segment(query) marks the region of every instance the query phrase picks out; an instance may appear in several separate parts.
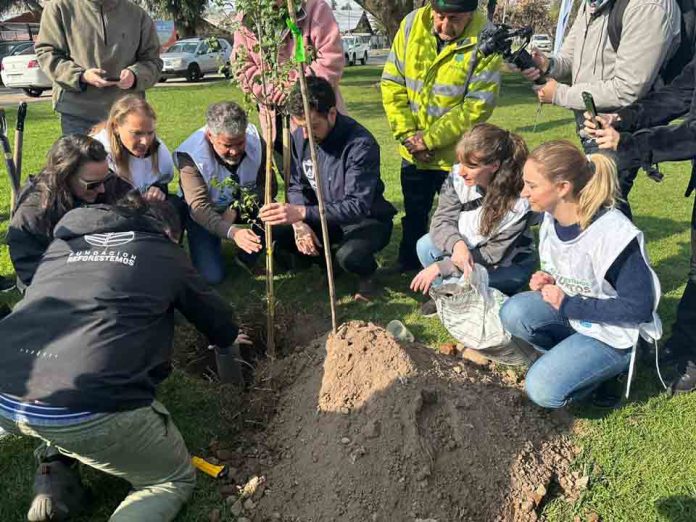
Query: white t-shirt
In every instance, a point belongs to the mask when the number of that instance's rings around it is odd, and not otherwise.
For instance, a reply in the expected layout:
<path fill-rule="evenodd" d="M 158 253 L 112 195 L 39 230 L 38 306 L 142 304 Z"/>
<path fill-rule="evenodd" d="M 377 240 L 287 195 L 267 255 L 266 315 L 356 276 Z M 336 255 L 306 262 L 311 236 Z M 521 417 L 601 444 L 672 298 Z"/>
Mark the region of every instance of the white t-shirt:
<path fill-rule="evenodd" d="M 157 151 L 158 157 L 158 172 L 154 171 L 153 166 L 152 157 L 139 158 L 129 154 L 129 165 L 130 175 L 128 179 L 120 173 L 118 167 L 112 159 L 107 129 L 103 129 L 93 137 L 103 144 L 108 154 L 108 158 L 109 167 L 120 176 L 127 180 L 142 193 L 146 192 L 152 184 L 164 184 L 168 183 L 173 179 L 174 171 L 174 167 L 171 154 L 164 142 L 156 138 L 159 142 L 159 146 Z"/>

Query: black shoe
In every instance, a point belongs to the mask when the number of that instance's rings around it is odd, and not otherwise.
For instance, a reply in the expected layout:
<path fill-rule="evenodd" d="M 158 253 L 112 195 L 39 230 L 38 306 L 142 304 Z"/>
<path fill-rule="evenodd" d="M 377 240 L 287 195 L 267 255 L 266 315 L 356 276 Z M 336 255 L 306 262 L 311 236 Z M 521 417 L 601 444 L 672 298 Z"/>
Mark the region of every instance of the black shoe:
<path fill-rule="evenodd" d="M 696 389 L 696 364 L 692 361 L 687 361 L 680 366 L 680 376 L 674 381 L 670 387 L 672 394 L 681 394 L 688 393 Z"/>
<path fill-rule="evenodd" d="M 623 373 L 601 383 L 592 393 L 590 397 L 590 401 L 592 405 L 598 408 L 608 409 L 612 409 L 616 408 L 620 405 L 626 385 L 627 373 Z"/>
<path fill-rule="evenodd" d="M 16 284 L 15 279 L 11 278 L 7 278 L 2 276 L 0 276 L 0 292 L 8 292 L 16 288 Z"/>
<path fill-rule="evenodd" d="M 88 500 L 87 490 L 82 485 L 76 463 L 70 465 L 61 460 L 57 460 L 49 462 L 42 462 L 36 471 L 34 485 L 34 497 L 26 518 L 31 522 L 39 522 L 59 520 L 65 520 L 84 510 Z"/>
<path fill-rule="evenodd" d="M 437 315 L 437 309 L 436 304 L 434 300 L 430 299 L 421 305 L 420 309 L 420 313 L 422 317 L 433 317 Z"/>
<path fill-rule="evenodd" d="M 373 277 L 363 277 L 359 280 L 357 293 L 355 294 L 354 299 L 357 301 L 361 301 L 370 302 L 379 292 L 379 287 L 376 283 Z"/>

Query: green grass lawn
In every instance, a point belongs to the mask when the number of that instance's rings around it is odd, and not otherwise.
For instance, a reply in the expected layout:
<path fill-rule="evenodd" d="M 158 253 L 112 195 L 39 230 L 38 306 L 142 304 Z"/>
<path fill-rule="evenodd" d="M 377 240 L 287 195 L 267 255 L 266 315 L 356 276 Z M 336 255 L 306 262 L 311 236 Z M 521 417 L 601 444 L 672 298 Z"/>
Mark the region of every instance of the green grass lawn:
<path fill-rule="evenodd" d="M 590 487 L 574 505 L 555 499 L 544 508 L 547 519 L 563 521 L 596 513 L 605 521 L 696 521 L 696 395 L 669 399 L 661 395 L 653 367 L 647 365 L 640 367 L 630 403 L 610 414 L 578 409 L 572 411 L 580 419 L 576 440 L 583 450 L 577 462 L 578 469 L 591 472 Z M 686 163 L 663 165 L 666 181 L 657 185 L 641 173 L 631 197 L 636 223 L 647 235 L 649 254 L 662 283 L 663 295 L 660 312 L 668 331 L 685 282 L 689 256 L 689 220 L 692 201 L 682 197 L 690 167 Z M 160 399 L 169 407 L 192 452 L 201 454 L 213 437 L 230 437 L 236 444 L 234 424 L 229 422 L 231 405 L 240 403 L 229 392 L 176 371 L 161 388 Z M 376 67 L 348 68 L 341 86 L 352 116 L 369 128 L 382 145 L 382 174 L 389 200 L 402 209 L 399 176 L 400 161 L 383 112 L 377 83 L 380 70 Z M 338 278 L 339 320 L 362 319 L 384 324 L 395 317 L 403 320 L 420 340 L 434 345 L 449 338 L 437 321 L 421 319 L 418 314 L 418 300 L 408 289 L 408 278 L 392 277 L 383 296 L 369 305 L 352 303 L 349 293 L 354 282 L 347 277 Z M 536 104 L 527 84 L 516 77 L 507 75 L 499 106 L 490 121 L 523 135 L 531 148 L 547 140 L 560 138 L 575 139 L 573 120 L 569 111 L 545 106 L 533 132 Z M 216 101 L 242 97 L 224 81 L 193 88 L 170 87 L 152 90 L 149 96 L 159 115 L 158 133 L 171 149 L 202 124 L 205 106 Z M 23 521 L 31 494 L 33 441 L 11 438 L 0 443 L 0 521 Z M 25 134 L 24 173 L 38 173 L 50 145 L 59 135 L 59 124 L 48 103 L 30 104 Z M 309 310 L 329 318 L 325 289 L 317 269 L 294 276 L 278 275 L 277 290 L 280 306 Z M 243 315 L 253 302 L 256 310 L 264 291 L 263 279 L 251 280 L 247 274 L 231 268 L 231 274 L 220 289 Z M 83 520 L 104 520 L 128 489 L 125 483 L 91 473 L 86 473 L 97 494 L 96 512 Z M 203 521 L 212 508 L 224 508 L 213 481 L 202 475 L 193 500 L 177 520 Z M 5 235 L 9 196 L 7 177 L 0 177 L 0 238 Z M 392 240 L 381 256 L 382 265 L 394 263 L 401 229 L 397 222 Z M 13 274 L 4 239 L 0 241 L 0 274 Z M 11 295 L 0 299 L 15 301 L 19 296 Z"/>

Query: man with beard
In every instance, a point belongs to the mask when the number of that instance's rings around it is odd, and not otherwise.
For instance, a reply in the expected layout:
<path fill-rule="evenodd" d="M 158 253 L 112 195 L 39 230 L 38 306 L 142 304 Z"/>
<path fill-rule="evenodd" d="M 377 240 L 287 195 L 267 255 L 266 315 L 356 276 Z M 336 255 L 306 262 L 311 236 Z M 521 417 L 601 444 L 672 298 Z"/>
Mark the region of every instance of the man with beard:
<path fill-rule="evenodd" d="M 249 220 L 240 209 L 240 198 L 247 200 L 249 195 L 255 196 L 259 205 L 263 200 L 263 191 L 265 176 L 265 144 L 256 127 L 248 121 L 246 112 L 235 102 L 218 102 L 208 107 L 206 114 L 206 126 L 196 131 L 174 151 L 174 161 L 180 172 L 181 191 L 189 208 L 190 217 L 186 226 L 192 262 L 204 279 L 211 284 L 218 284 L 224 279 L 225 271 L 222 253 L 222 239 L 232 240 L 240 250 L 238 257 L 245 265 L 253 264 L 262 247 L 261 229 L 257 228 L 238 228 L 238 224 Z"/>
<path fill-rule="evenodd" d="M 331 84 L 324 78 L 313 76 L 307 78 L 309 115 L 305 114 L 303 100 L 298 82 L 289 95 L 287 106 L 293 123 L 297 128 L 292 137 L 292 164 L 290 181 L 287 190 L 287 203 L 273 203 L 264 206 L 258 214 L 262 221 L 275 227 L 273 231 L 276 251 L 289 253 L 291 258 L 305 264 L 313 259 L 321 261 L 322 237 L 315 170 L 311 159 L 308 128 L 312 129 L 316 144 L 317 166 L 324 184 L 322 188 L 329 239 L 336 263 L 341 270 L 359 278 L 355 300 L 369 300 L 377 291 L 373 276 L 377 268 L 376 255 L 389 244 L 396 210 L 384 197 L 384 186 L 380 173 L 380 147 L 372 134 L 357 121 L 338 112 L 335 92 Z"/>

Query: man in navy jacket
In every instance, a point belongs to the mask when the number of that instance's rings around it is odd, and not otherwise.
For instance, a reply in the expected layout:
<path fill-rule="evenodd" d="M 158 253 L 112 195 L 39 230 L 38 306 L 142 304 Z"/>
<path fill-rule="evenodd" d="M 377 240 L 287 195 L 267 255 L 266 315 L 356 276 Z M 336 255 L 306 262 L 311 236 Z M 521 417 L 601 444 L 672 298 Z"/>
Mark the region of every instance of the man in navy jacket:
<path fill-rule="evenodd" d="M 370 132 L 353 119 L 337 112 L 335 92 L 329 82 L 320 77 L 307 77 L 311 127 L 316 140 L 318 165 L 322 178 L 324 200 L 331 244 L 335 251 L 335 259 L 342 269 L 359 277 L 358 293 L 364 296 L 374 291 L 372 277 L 377 268 L 375 254 L 383 249 L 390 240 L 396 209 L 383 197 L 384 185 L 380 178 L 380 147 Z M 288 203 L 273 203 L 261 209 L 260 216 L 263 221 L 272 225 L 284 225 L 274 229 L 274 238 L 279 248 L 306 256 L 319 256 L 321 231 L 314 173 L 311 162 L 306 117 L 298 84 L 289 96 L 288 107 L 294 123 L 298 128 L 293 134 L 291 179 L 287 191 Z"/>
<path fill-rule="evenodd" d="M 615 150 L 620 168 L 644 167 L 650 171 L 653 164 L 665 161 L 677 161 L 696 158 L 696 58 L 688 64 L 679 76 L 668 85 L 651 93 L 645 97 L 613 114 L 599 115 L 602 129 L 595 129 L 593 123 L 586 119 L 586 130 L 596 136 L 597 143 L 601 149 Z M 677 318 L 672 329 L 672 334 L 663 351 L 666 363 L 676 363 L 680 375 L 672 384 L 672 391 L 676 393 L 690 392 L 696 389 L 696 203 L 695 199 L 691 222 L 691 263 L 686 287 L 677 309 Z M 696 166 L 694 166 L 685 193 L 685 197 L 692 197 L 696 186 Z M 680 118 L 681 122 L 671 125 L 667 124 Z"/>

